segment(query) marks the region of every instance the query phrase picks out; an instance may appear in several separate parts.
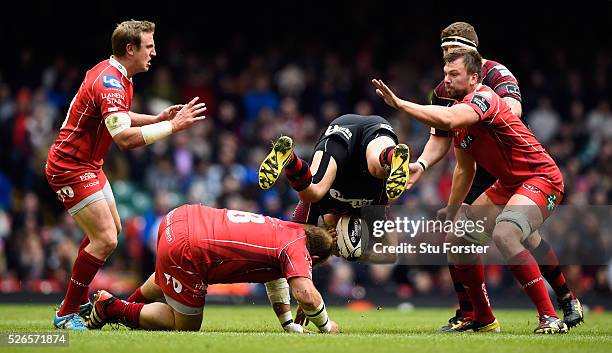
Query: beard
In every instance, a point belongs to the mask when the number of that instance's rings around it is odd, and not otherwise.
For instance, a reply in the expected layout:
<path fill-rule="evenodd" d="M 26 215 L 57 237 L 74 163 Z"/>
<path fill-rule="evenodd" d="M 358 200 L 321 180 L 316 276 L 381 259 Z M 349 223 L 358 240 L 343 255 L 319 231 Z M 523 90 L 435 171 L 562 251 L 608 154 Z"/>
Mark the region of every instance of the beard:
<path fill-rule="evenodd" d="M 451 98 L 460 101 L 468 94 L 467 89 L 460 89 L 445 87 L 446 92 L 450 99 Z"/>

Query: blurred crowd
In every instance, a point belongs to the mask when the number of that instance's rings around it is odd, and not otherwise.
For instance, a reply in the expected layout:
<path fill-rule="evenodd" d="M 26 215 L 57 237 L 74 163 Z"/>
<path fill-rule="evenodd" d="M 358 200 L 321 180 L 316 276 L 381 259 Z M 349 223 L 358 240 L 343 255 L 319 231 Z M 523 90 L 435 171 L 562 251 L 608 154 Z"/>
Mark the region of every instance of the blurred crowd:
<path fill-rule="evenodd" d="M 376 95 L 369 81 L 376 76 L 385 79 L 400 97 L 427 104 L 432 90 L 442 78 L 441 54 L 435 41 L 413 44 L 407 51 L 420 54 L 377 58 L 379 41 L 369 38 L 350 51 L 310 44 L 288 53 L 281 46 L 255 50 L 237 40 L 210 56 L 187 48 L 177 39 L 157 43 L 159 58 L 154 60 L 151 72 L 136 76 L 132 111 L 156 114 L 166 107 L 198 96 L 208 106 L 207 119 L 190 129 L 147 147 L 121 152 L 114 146 L 105 160 L 104 169 L 111 182 L 123 223 L 119 247 L 92 284 L 128 293 L 153 271 L 157 230 L 161 217 L 177 204 L 194 203 L 244 210 L 289 219 L 298 198 L 282 178 L 271 190 L 262 192 L 257 185 L 257 169 L 273 140 L 281 134 L 293 136 L 297 154 L 308 159 L 316 139 L 330 121 L 344 113 L 377 114 L 389 119 L 402 142 L 407 143 L 416 159 L 427 140 L 429 129 L 386 107 Z M 83 233 L 55 198 L 44 177 L 45 157 L 64 119 L 69 104 L 87 70 L 97 62 L 77 65 L 61 55 L 42 65 L 36 64 L 33 52 L 27 48 L 18 53 L 17 66 L 0 68 L 0 292 L 32 291 L 39 292 L 63 292 Z M 599 54 L 576 66 L 563 49 L 548 53 L 545 66 L 527 52 L 516 55 L 510 63 L 490 50 L 483 55 L 506 65 L 517 76 L 523 95 L 523 110 L 531 128 L 562 169 L 566 188 L 564 205 L 609 205 L 612 195 L 612 86 L 611 55 Z M 358 265 L 335 259 L 314 274 L 322 289 L 341 296 L 361 298 L 372 285 L 404 298 L 419 294 L 452 294 L 452 283 L 444 266 Z M 607 263 L 612 245 L 610 227 L 585 223 L 559 236 L 573 239 L 573 246 L 580 247 L 587 238 L 592 249 L 603 249 L 601 260 L 589 266 L 572 265 L 564 267 L 571 286 L 580 294 L 595 292 L 605 294 L 612 290 L 612 269 Z M 403 196 L 399 203 L 414 207 L 443 205 L 449 194 L 454 160 L 451 152 L 444 161 L 429 170 L 418 186 Z M 518 290 L 510 275 L 501 266 L 492 266 L 487 270 L 493 290 Z M 563 242 L 551 242 L 561 252 Z"/>

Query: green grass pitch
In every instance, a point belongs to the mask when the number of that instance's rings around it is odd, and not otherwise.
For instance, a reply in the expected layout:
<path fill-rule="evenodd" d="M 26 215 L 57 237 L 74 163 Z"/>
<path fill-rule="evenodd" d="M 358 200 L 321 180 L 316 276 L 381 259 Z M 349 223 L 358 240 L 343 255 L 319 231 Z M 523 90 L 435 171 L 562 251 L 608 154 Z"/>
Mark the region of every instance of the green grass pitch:
<path fill-rule="evenodd" d="M 531 333 L 536 324 L 536 310 L 496 310 L 496 315 L 502 326 L 502 333 L 476 334 L 472 333 L 454 334 L 439 334 L 432 332 L 449 318 L 451 311 L 447 309 L 419 309 L 408 312 L 401 312 L 393 308 L 360 312 L 333 307 L 329 309 L 330 317 L 340 323 L 343 333 L 339 335 L 291 335 L 283 333 L 270 308 L 255 306 L 210 306 L 206 308 L 201 332 L 193 333 L 140 331 L 123 328 L 116 330 L 107 326 L 103 330 L 69 334 L 69 347 L 0 347 L 0 352 L 81 352 L 85 353 L 160 352 L 180 353 L 193 351 L 214 353 L 231 352 L 289 352 L 293 353 L 342 352 L 356 353 L 393 352 L 488 352 L 545 352 L 549 353 L 588 352 L 612 352 L 612 314 L 587 314 L 585 324 L 573 329 L 567 335 L 536 335 Z M 52 307 L 43 305 L 0 305 L 0 332 L 52 331 Z"/>

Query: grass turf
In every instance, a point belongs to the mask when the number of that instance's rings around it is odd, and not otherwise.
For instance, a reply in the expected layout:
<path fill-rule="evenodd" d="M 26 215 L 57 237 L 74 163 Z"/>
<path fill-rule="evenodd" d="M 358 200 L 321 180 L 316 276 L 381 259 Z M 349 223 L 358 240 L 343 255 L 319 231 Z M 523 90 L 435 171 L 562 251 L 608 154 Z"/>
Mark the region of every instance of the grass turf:
<path fill-rule="evenodd" d="M 270 308 L 251 306 L 209 306 L 205 310 L 202 332 L 158 332 L 123 329 L 115 330 L 107 326 L 102 331 L 70 332 L 69 347 L 26 347 L 2 346 L 0 352 L 85 352 L 89 353 L 184 352 L 195 351 L 216 353 L 227 352 L 306 352 L 310 353 L 321 352 L 420 352 L 513 352 L 612 352 L 612 314 L 587 314 L 586 323 L 572 330 L 567 335 L 536 335 L 531 333 L 537 324 L 535 310 L 496 310 L 496 315 L 502 326 L 502 333 L 484 334 L 465 333 L 461 334 L 438 334 L 433 332 L 452 314 L 448 309 L 421 309 L 408 312 L 401 312 L 392 308 L 361 312 L 351 311 L 341 308 L 329 308 L 330 317 L 340 323 L 343 333 L 339 335 L 291 335 L 283 333 Z M 52 307 L 42 305 L 0 305 L 0 332 L 29 332 L 52 331 Z"/>

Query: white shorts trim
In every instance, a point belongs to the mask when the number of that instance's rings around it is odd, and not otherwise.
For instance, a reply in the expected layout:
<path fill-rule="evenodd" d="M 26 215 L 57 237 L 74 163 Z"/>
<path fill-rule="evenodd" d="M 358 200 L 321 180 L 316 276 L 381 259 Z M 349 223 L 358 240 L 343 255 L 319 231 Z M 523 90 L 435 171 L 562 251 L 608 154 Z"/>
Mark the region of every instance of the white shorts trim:
<path fill-rule="evenodd" d="M 189 316 L 202 314 L 201 313 L 203 312 L 203 307 L 192 307 L 182 304 L 175 300 L 170 297 L 164 293 L 164 296 L 167 304 L 173 308 L 176 311 L 184 315 L 189 315 Z"/>
<path fill-rule="evenodd" d="M 88 196 L 72 207 L 68 211 L 71 216 L 73 216 L 81 210 L 87 206 L 99 200 L 104 199 L 109 203 L 115 203 L 114 195 L 112 189 L 108 180 L 106 180 L 104 187 L 99 191 L 93 194 Z"/>
<path fill-rule="evenodd" d="M 91 195 L 88 196 L 75 205 L 69 209 L 68 210 L 69 214 L 72 216 L 76 215 L 78 212 L 87 206 L 95 202 L 106 198 L 102 190 L 100 190 Z"/>
<path fill-rule="evenodd" d="M 107 202 L 108 203 L 115 203 L 115 198 L 111 187 L 109 182 L 107 180 L 102 190 L 102 191 Z"/>

